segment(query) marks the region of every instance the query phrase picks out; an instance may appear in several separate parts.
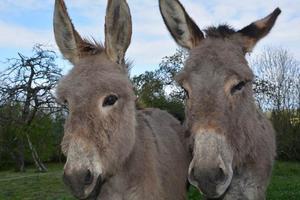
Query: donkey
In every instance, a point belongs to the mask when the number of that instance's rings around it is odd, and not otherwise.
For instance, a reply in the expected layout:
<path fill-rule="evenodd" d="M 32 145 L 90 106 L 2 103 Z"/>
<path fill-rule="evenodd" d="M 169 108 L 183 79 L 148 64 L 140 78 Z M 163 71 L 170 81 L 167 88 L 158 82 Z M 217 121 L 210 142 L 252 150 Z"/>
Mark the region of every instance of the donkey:
<path fill-rule="evenodd" d="M 172 36 L 179 45 L 191 51 L 183 70 L 174 78 L 183 87 L 187 94 L 186 107 L 186 118 L 185 127 L 189 132 L 188 136 L 193 154 L 193 158 L 189 166 L 188 177 L 189 181 L 203 193 L 207 199 L 227 199 L 257 200 L 265 199 L 265 194 L 270 178 L 276 150 L 274 131 L 270 123 L 260 110 L 256 107 L 252 90 L 253 72 L 249 67 L 244 55 L 251 50 L 259 40 L 269 33 L 281 11 L 278 7 L 274 12 L 262 19 L 254 22 L 242 29 L 237 31 L 227 25 L 221 25 L 217 27 L 210 27 L 204 31 L 206 37 L 187 13 L 181 3 L 177 0 L 160 0 L 160 10 L 166 25 Z"/>
<path fill-rule="evenodd" d="M 131 40 L 132 26 L 130 11 L 125 0 L 108 0 L 105 22 L 105 46 L 82 38 L 75 29 L 68 15 L 64 0 L 55 0 L 54 29 L 56 42 L 63 56 L 73 64 L 74 68 L 59 82 L 56 93 L 59 102 L 67 104 L 69 111 L 69 115 L 65 123 L 65 131 L 62 143 L 62 150 L 67 158 L 64 168 L 63 178 L 65 183 L 71 190 L 74 196 L 79 199 L 126 200 L 181 200 L 186 199 L 186 186 L 189 161 L 188 156 L 188 150 L 184 142 L 184 131 L 180 123 L 167 112 L 156 109 L 146 109 L 138 112 L 135 107 L 135 97 L 133 87 L 128 77 L 127 68 L 124 56 Z"/>

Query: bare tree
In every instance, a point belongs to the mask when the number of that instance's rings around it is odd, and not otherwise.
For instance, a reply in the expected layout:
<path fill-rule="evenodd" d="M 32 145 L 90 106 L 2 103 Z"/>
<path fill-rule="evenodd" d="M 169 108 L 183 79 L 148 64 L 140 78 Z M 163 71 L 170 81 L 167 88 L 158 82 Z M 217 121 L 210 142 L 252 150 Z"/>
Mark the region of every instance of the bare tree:
<path fill-rule="evenodd" d="M 299 137 L 300 119 L 300 68 L 299 63 L 292 56 L 290 52 L 282 48 L 268 47 L 258 56 L 252 61 L 257 77 L 254 85 L 254 89 L 256 93 L 256 99 L 261 108 L 271 114 L 270 116 L 277 134 L 278 157 L 286 159 L 300 159 L 299 155 L 300 151 L 299 145 L 300 141 Z"/>
<path fill-rule="evenodd" d="M 61 76 L 61 69 L 58 68 L 55 62 L 56 56 L 55 52 L 50 50 L 44 49 L 42 45 L 39 44 L 34 46 L 33 51 L 33 55 L 28 57 L 20 53 L 19 52 L 17 58 L 8 59 L 7 63 L 9 66 L 5 71 L 0 74 L 0 93 L 1 97 L 0 101 L 0 105 L 13 107 L 19 104 L 20 108 L 20 115 L 13 115 L 2 116 L 0 121 L 6 121 L 22 128 L 22 134 L 12 140 L 18 145 L 17 152 L 12 153 L 18 165 L 20 171 L 24 171 L 24 145 L 26 140 L 38 171 L 42 172 L 47 170 L 47 169 L 40 159 L 36 150 L 30 139 L 30 125 L 36 116 L 37 112 L 49 115 L 61 109 L 61 107 L 56 104 L 55 99 L 52 94 L 53 90 Z"/>
<path fill-rule="evenodd" d="M 254 68 L 255 73 L 257 77 L 254 90 L 255 89 L 257 96 L 257 100 L 260 106 L 265 109 L 270 110 L 274 109 L 278 110 L 291 109 L 296 109 L 299 105 L 299 81 L 300 71 L 299 62 L 296 61 L 288 51 L 282 48 L 266 47 L 263 52 L 251 61 Z"/>

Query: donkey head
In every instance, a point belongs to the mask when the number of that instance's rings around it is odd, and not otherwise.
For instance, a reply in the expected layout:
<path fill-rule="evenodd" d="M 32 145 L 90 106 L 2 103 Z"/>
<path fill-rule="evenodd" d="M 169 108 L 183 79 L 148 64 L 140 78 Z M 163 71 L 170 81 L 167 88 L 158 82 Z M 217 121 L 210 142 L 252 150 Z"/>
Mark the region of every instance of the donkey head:
<path fill-rule="evenodd" d="M 54 23 L 54 30 L 56 42 L 63 56 L 73 64 L 74 68 L 60 82 L 57 89 L 57 97 L 60 102 L 66 103 L 69 109 L 69 115 L 66 121 L 64 137 L 62 143 L 62 151 L 66 155 L 67 159 L 64 169 L 64 181 L 71 189 L 73 193 L 77 198 L 84 199 L 97 196 L 102 184 L 112 176 L 116 174 L 118 169 L 122 166 L 130 154 L 135 142 L 135 98 L 131 83 L 128 78 L 127 70 L 124 57 L 126 51 L 130 43 L 132 27 L 130 12 L 129 8 L 125 0 L 109 0 L 106 12 L 105 33 L 105 47 L 97 43 L 83 39 L 75 29 L 70 19 L 65 5 L 63 0 L 55 0 Z"/>
<path fill-rule="evenodd" d="M 260 39 L 267 35 L 273 26 L 277 17 L 281 11 L 277 8 L 273 13 L 262 19 L 254 22 L 239 31 L 236 31 L 228 26 L 224 25 L 217 27 L 212 27 L 205 30 L 206 38 L 203 33 L 189 16 L 178 0 L 160 0 L 160 10 L 166 25 L 173 37 L 179 45 L 190 50 L 190 55 L 186 62 L 184 69 L 177 75 L 176 79 L 179 83 L 187 92 L 186 113 L 186 125 L 192 135 L 190 137 L 192 146 L 193 156 L 189 169 L 189 179 L 191 183 L 197 187 L 209 198 L 218 198 L 225 192 L 231 183 L 234 169 L 242 162 L 252 149 L 255 142 L 245 134 L 246 129 L 251 126 L 252 117 L 251 113 L 255 113 L 256 108 L 254 102 L 251 83 L 253 78 L 253 74 L 246 61 L 245 54 L 250 51 Z"/>

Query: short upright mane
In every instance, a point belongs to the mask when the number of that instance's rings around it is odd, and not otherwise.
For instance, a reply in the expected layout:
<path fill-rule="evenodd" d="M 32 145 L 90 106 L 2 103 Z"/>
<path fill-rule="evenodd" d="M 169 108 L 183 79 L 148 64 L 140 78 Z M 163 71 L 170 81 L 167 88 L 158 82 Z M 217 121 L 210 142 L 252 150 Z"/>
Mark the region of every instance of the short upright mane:
<path fill-rule="evenodd" d="M 85 38 L 83 38 L 83 40 L 80 46 L 81 53 L 85 55 L 86 56 L 90 56 L 100 54 L 105 51 L 105 49 L 104 45 L 100 42 L 97 41 L 93 38 L 89 39 Z M 126 60 L 125 59 L 124 63 L 120 63 L 120 64 L 125 67 L 125 70 L 127 74 L 131 67 L 131 65 L 132 63 L 130 61 Z"/>
<path fill-rule="evenodd" d="M 226 24 L 223 24 L 216 27 L 217 26 L 211 26 L 205 29 L 204 31 L 207 37 L 218 38 L 227 38 L 231 36 L 235 33 L 236 33 L 236 30 L 230 26 Z"/>
<path fill-rule="evenodd" d="M 103 52 L 105 48 L 104 47 L 101 43 L 97 42 L 94 38 L 90 39 L 84 38 L 81 44 L 80 45 L 81 51 L 87 55 L 94 55 L 99 54 Z"/>

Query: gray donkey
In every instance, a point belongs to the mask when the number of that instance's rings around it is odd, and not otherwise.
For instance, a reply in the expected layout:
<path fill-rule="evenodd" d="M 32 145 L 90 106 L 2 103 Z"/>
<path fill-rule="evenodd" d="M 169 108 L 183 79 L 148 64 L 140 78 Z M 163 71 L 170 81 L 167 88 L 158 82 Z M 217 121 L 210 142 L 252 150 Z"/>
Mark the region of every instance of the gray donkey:
<path fill-rule="evenodd" d="M 210 27 L 204 30 L 206 37 L 186 12 L 178 0 L 160 0 L 160 10 L 166 25 L 174 38 L 179 45 L 190 50 L 190 54 L 182 71 L 177 75 L 176 80 L 187 91 L 186 110 L 186 119 L 185 126 L 190 132 L 189 136 L 193 158 L 189 167 L 189 181 L 201 191 L 208 199 L 245 200 L 258 200 L 265 199 L 265 194 L 271 174 L 276 149 L 274 132 L 270 123 L 257 107 L 253 98 L 252 83 L 254 76 L 245 58 L 245 54 L 251 50 L 259 40 L 269 33 L 281 11 L 278 7 L 273 13 L 262 19 L 254 22 L 238 31 L 226 25 L 215 27 Z"/>
<path fill-rule="evenodd" d="M 55 0 L 54 25 L 55 38 L 61 52 L 75 67 L 59 83 L 56 94 L 59 102 L 66 103 L 69 109 L 69 115 L 66 121 L 64 137 L 62 143 L 62 149 L 67 158 L 63 177 L 65 184 L 69 186 L 74 196 L 81 199 L 122 200 L 181 200 L 186 199 L 186 186 L 188 167 L 189 162 L 187 149 L 184 140 L 183 129 L 178 121 L 166 112 L 155 109 L 148 109 L 138 112 L 135 107 L 135 97 L 133 88 L 128 76 L 124 56 L 131 40 L 132 25 L 129 8 L 125 0 L 108 0 L 105 29 L 105 46 L 82 38 L 75 29 L 69 17 L 63 0 Z"/>

